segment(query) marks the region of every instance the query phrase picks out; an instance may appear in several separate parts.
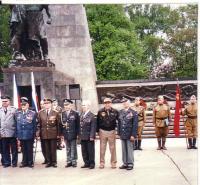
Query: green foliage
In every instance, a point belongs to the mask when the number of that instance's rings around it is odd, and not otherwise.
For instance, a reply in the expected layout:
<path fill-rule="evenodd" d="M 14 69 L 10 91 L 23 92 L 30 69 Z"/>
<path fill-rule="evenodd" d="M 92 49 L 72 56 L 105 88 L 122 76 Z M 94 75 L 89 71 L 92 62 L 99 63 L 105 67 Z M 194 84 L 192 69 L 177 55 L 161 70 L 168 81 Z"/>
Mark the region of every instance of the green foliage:
<path fill-rule="evenodd" d="M 8 64 L 8 63 L 11 58 L 11 50 L 9 46 L 10 42 L 9 29 L 9 21 L 10 11 L 8 6 L 4 5 L 0 5 L 0 66 L 4 66 Z"/>
<path fill-rule="evenodd" d="M 86 7 L 88 22 L 89 23 L 90 35 L 92 39 L 93 52 L 96 65 L 98 80 L 113 80 L 132 79 L 144 77 L 144 71 L 148 70 L 145 65 L 141 67 L 141 62 L 143 54 L 142 44 L 137 37 L 137 35 L 133 29 L 133 25 L 125 14 L 124 10 L 122 5 L 87 5 Z"/>

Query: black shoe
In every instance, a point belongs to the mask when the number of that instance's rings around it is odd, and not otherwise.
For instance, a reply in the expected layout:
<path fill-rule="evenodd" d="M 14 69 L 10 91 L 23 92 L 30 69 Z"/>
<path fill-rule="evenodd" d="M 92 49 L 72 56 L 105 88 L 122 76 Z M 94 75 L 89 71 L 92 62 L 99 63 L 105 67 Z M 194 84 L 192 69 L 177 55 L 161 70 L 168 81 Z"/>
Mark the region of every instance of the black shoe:
<path fill-rule="evenodd" d="M 89 168 L 91 166 L 87 165 L 83 165 L 83 166 L 80 167 L 82 168 Z"/>
<path fill-rule="evenodd" d="M 73 166 L 72 165 L 72 163 L 68 163 L 65 167 L 66 168 Z"/>
<path fill-rule="evenodd" d="M 51 167 L 51 164 L 46 164 L 45 168 Z"/>
<path fill-rule="evenodd" d="M 31 164 L 27 166 L 30 168 L 33 168 L 34 166 L 35 165 Z"/>
<path fill-rule="evenodd" d="M 47 164 L 47 162 L 45 161 L 41 164 Z"/>
<path fill-rule="evenodd" d="M 72 164 L 72 167 L 77 167 L 77 164 Z"/>
<path fill-rule="evenodd" d="M 13 164 L 12 166 L 13 168 L 17 167 L 17 164 Z"/>
<path fill-rule="evenodd" d="M 52 167 L 57 168 L 57 164 L 52 164 Z"/>
<path fill-rule="evenodd" d="M 133 168 L 133 166 L 129 166 L 125 169 L 128 170 L 132 170 Z"/>
<path fill-rule="evenodd" d="M 123 165 L 118 168 L 120 169 L 127 169 L 128 166 Z"/>
<path fill-rule="evenodd" d="M 5 165 L 2 167 L 6 168 L 12 166 L 10 165 Z"/>
<path fill-rule="evenodd" d="M 23 168 L 28 166 L 26 164 L 22 164 L 18 167 Z"/>
<path fill-rule="evenodd" d="M 94 165 L 90 165 L 89 169 L 94 169 L 96 167 Z"/>

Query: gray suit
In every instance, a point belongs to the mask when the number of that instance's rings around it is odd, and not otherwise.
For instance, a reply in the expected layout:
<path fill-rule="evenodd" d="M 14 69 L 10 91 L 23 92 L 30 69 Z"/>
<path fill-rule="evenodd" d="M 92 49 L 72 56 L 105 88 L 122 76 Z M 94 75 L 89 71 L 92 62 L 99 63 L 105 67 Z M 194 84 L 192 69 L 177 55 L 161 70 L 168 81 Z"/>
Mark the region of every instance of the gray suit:
<path fill-rule="evenodd" d="M 16 127 L 15 116 L 16 109 L 13 107 L 9 106 L 8 108 L 7 106 L 7 112 L 5 112 L 3 107 L 1 108 L 0 109 L 0 137 L 2 141 L 2 163 L 4 167 L 7 167 L 11 165 L 15 166 L 17 165 L 18 157 L 17 149 L 16 132 Z M 10 147 L 11 149 L 12 156 L 12 160 L 11 162 Z"/>
<path fill-rule="evenodd" d="M 2 106 L 0 109 L 0 138 L 16 137 L 16 124 L 14 119 L 14 115 L 16 110 L 16 108 L 10 106 L 7 108 L 7 112 L 5 115 L 4 109 Z"/>

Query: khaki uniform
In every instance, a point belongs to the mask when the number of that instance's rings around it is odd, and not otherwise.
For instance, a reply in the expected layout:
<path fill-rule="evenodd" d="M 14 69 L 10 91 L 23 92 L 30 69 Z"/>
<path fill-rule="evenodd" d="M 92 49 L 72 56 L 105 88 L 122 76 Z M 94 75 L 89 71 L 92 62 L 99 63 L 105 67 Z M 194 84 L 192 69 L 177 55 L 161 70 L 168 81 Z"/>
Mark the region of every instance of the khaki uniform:
<path fill-rule="evenodd" d="M 146 119 L 145 108 L 142 106 L 137 106 L 135 105 L 132 109 L 136 111 L 138 114 L 138 128 L 137 132 L 138 140 L 141 140 L 142 138 L 142 134 L 143 128 L 145 125 Z"/>
<path fill-rule="evenodd" d="M 166 137 L 168 134 L 168 125 L 166 125 L 165 120 L 166 119 L 170 120 L 171 119 L 171 115 L 169 106 L 165 104 L 161 104 L 163 105 L 158 105 L 154 108 L 153 115 L 153 123 L 155 126 L 156 136 L 159 137 Z"/>
<path fill-rule="evenodd" d="M 165 145 L 167 134 L 168 136 L 169 128 L 168 130 L 168 125 L 171 119 L 170 107 L 168 105 L 164 104 L 159 105 L 159 104 L 155 106 L 153 112 L 153 123 L 155 126 L 155 131 L 158 142 L 158 150 L 163 149 L 167 150 L 166 149 Z"/>
<path fill-rule="evenodd" d="M 187 117 L 186 122 L 185 120 L 186 131 L 187 129 L 188 138 L 196 138 L 197 136 L 197 104 L 189 104 L 182 113 L 182 115 L 186 115 Z"/>

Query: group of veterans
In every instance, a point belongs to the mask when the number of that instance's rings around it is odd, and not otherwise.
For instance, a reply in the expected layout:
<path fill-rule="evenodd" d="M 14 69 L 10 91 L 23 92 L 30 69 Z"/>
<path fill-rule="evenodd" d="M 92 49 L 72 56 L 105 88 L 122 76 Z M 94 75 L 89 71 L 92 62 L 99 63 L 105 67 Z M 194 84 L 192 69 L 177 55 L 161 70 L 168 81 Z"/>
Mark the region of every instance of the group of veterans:
<path fill-rule="evenodd" d="M 66 152 L 66 168 L 71 167 L 77 167 L 77 140 L 80 140 L 83 165 L 81 168 L 95 169 L 95 143 L 96 133 L 98 134 L 100 142 L 100 163 L 99 168 L 102 169 L 105 167 L 105 155 L 108 142 L 111 156 L 110 164 L 112 169 L 116 169 L 117 165 L 116 146 L 116 140 L 117 136 L 121 139 L 122 149 L 122 164 L 119 169 L 133 170 L 134 166 L 134 150 L 142 150 L 141 146 L 142 138 L 142 132 L 145 125 L 146 119 L 145 111 L 146 107 L 141 104 L 141 98 L 137 97 L 133 105 L 128 99 L 123 98 L 122 103 L 123 109 L 119 111 L 112 107 L 112 102 L 110 98 L 105 98 L 103 102 L 103 106 L 96 115 L 90 110 L 91 104 L 89 100 L 82 101 L 80 113 L 73 109 L 73 101 L 69 99 L 63 99 L 63 108 L 59 107 L 57 100 L 53 100 L 49 98 L 45 98 L 40 102 L 41 110 L 37 112 L 29 107 L 29 100 L 25 97 L 21 97 L 21 107 L 18 109 L 10 105 L 10 96 L 1 96 L 2 106 L 0 109 L 0 143 L 1 163 L 4 168 L 11 167 L 17 167 L 18 163 L 18 156 L 17 141 L 20 141 L 22 157 L 20 168 L 29 167 L 34 167 L 35 158 L 34 151 L 34 142 L 40 140 L 41 144 L 42 153 L 44 157 L 44 163 L 46 168 L 52 167 L 57 168 L 57 148 L 61 146 L 62 140 L 65 140 Z M 153 109 L 153 122 L 158 143 L 158 150 L 167 150 L 165 144 L 171 122 L 171 117 L 170 108 L 163 96 L 158 96 L 157 104 Z M 180 111 L 180 114 L 186 115 L 185 127 L 187 132 L 188 142 L 189 144 L 188 149 L 197 149 L 196 145 L 197 131 L 197 105 L 196 96 L 192 95 L 188 105 Z"/>

